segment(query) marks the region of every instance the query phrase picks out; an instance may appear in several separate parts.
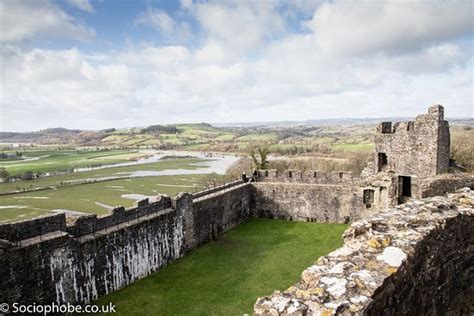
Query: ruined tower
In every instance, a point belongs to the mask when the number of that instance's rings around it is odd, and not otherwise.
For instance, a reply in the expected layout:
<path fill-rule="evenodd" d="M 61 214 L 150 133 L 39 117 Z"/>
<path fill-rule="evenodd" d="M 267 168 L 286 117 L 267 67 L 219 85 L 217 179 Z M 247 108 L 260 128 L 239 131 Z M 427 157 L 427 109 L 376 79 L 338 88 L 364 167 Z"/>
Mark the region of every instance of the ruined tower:
<path fill-rule="evenodd" d="M 428 113 L 417 116 L 414 121 L 402 122 L 382 122 L 376 127 L 374 159 L 376 175 L 388 175 L 390 179 L 388 199 L 389 204 L 399 204 L 405 202 L 408 198 L 420 196 L 420 186 L 423 181 L 448 171 L 450 162 L 450 138 L 449 123 L 444 120 L 444 108 L 440 105 L 434 105 L 428 108 Z"/>
<path fill-rule="evenodd" d="M 449 123 L 444 120 L 444 108 L 440 105 L 433 105 L 428 109 L 428 113 L 417 116 L 414 121 L 402 122 L 398 122 L 392 125 L 392 122 L 382 122 L 377 127 L 375 138 L 375 164 L 376 172 L 390 171 L 403 176 L 414 176 L 421 178 L 433 176 L 448 171 L 450 156 L 450 138 Z"/>

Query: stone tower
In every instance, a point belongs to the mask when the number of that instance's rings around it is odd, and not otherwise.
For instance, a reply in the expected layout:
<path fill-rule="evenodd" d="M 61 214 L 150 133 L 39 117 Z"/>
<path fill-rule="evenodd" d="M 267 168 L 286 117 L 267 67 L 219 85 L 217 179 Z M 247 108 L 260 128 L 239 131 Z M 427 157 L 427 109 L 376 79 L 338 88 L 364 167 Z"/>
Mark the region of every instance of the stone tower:
<path fill-rule="evenodd" d="M 407 176 L 415 176 L 419 178 L 424 178 L 447 172 L 449 168 L 450 156 L 450 138 L 449 123 L 444 120 L 444 108 L 440 105 L 433 105 L 428 109 L 428 113 L 417 116 L 414 121 L 402 122 L 398 122 L 392 125 L 392 122 L 382 122 L 377 127 L 375 138 L 375 164 L 376 172 L 391 171 L 398 175 Z"/>

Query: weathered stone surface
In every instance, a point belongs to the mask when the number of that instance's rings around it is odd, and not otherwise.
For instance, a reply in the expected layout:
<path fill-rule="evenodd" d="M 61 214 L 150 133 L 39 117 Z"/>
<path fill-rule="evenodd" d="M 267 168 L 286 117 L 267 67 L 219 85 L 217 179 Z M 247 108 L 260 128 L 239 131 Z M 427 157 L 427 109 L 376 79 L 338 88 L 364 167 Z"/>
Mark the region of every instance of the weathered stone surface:
<path fill-rule="evenodd" d="M 419 200 L 387 210 L 352 224 L 344 234 L 344 246 L 326 256 L 319 259 L 316 264 L 303 271 L 301 281 L 283 293 L 277 292 L 257 300 L 254 311 L 256 315 L 267 315 L 269 310 L 274 309 L 281 315 L 288 315 L 290 307 L 308 315 L 340 314 L 347 315 L 425 315 L 468 314 L 474 294 L 472 284 L 474 284 L 474 267 L 472 263 L 474 259 L 474 192 L 467 188 L 445 197 L 436 197 Z M 299 296 L 300 290 L 310 294 Z M 273 302 L 279 302 L 277 308 Z"/>
<path fill-rule="evenodd" d="M 362 202 L 362 198 L 358 194 L 360 190 L 349 185 L 329 185 L 297 183 L 260 183 L 258 182 L 254 184 L 255 189 L 254 196 L 253 216 L 291 220 L 323 222 L 338 222 L 342 223 L 352 221 L 364 214 L 360 211 L 365 209 Z"/>

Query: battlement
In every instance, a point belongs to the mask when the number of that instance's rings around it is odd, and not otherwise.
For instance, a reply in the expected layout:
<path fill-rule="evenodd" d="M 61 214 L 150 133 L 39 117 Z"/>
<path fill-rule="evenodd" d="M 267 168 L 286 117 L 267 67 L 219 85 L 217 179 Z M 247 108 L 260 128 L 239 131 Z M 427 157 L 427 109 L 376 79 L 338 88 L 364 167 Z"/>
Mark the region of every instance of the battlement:
<path fill-rule="evenodd" d="M 136 207 L 126 209 L 123 207 L 118 207 L 113 209 L 110 215 L 106 216 L 98 216 L 95 214 L 88 215 L 77 218 L 74 224 L 67 226 L 67 231 L 71 236 L 78 237 L 96 232 L 100 230 L 105 230 L 110 227 L 113 227 L 126 222 L 146 217 L 168 208 L 172 208 L 172 200 L 169 196 L 161 195 L 157 201 L 150 204 L 148 198 L 143 200 L 137 201 Z"/>
<path fill-rule="evenodd" d="M 243 184 L 245 182 L 242 180 L 236 180 L 222 185 L 207 189 L 197 192 L 192 194 L 193 198 L 193 199 L 197 199 L 203 197 L 207 195 L 213 194 L 217 192 L 226 190 L 233 187 Z"/>
<path fill-rule="evenodd" d="M 5 240 L 11 242 L 16 242 L 41 236 L 55 232 L 64 232 L 68 234 L 72 237 L 79 237 L 99 231 L 106 230 L 124 223 L 155 215 L 159 212 L 170 208 L 175 209 L 179 208 L 179 199 L 182 198 L 184 193 L 180 193 L 174 200 L 166 195 L 160 195 L 157 201 L 150 203 L 148 198 L 136 202 L 136 207 L 126 208 L 121 206 L 114 208 L 109 215 L 104 216 L 100 216 L 93 214 L 84 215 L 76 218 L 73 223 L 66 221 L 66 217 L 64 213 L 59 214 L 49 215 L 13 223 L 0 224 L 0 240 Z M 244 184 L 243 180 L 237 180 L 231 182 L 195 193 L 191 195 L 192 199 L 196 200 L 222 192 L 222 195 L 229 190 Z"/>
<path fill-rule="evenodd" d="M 308 170 L 304 172 L 298 170 L 292 169 L 286 170 L 280 173 L 275 169 L 271 169 L 267 170 L 257 170 L 257 182 L 291 182 L 330 184 L 350 183 L 353 179 L 352 172 L 344 171 L 323 172 L 318 170 Z"/>
<path fill-rule="evenodd" d="M 62 214 L 57 214 L 45 216 L 13 223 L 9 223 L 0 225 L 0 239 L 9 241 L 14 242 L 50 233 L 56 231 L 66 231 L 66 219 L 65 214 L 61 213 Z"/>
<path fill-rule="evenodd" d="M 428 114 L 422 114 L 417 116 L 414 121 L 398 122 L 393 123 L 389 121 L 384 122 L 380 122 L 376 127 L 376 134 L 393 134 L 399 132 L 403 133 L 406 132 L 410 132 L 414 133 L 419 132 L 422 127 L 428 123 L 435 124 L 438 122 L 444 122 L 444 110 L 443 106 L 439 105 L 434 105 L 428 108 Z"/>
<path fill-rule="evenodd" d="M 126 209 L 123 207 L 117 207 L 113 209 L 110 215 L 104 216 L 98 216 L 95 214 L 86 215 L 78 217 L 72 224 L 67 223 L 65 214 L 55 214 L 18 222 L 4 224 L 0 225 L 0 238 L 8 241 L 15 242 L 40 236 L 50 233 L 59 231 L 66 232 L 73 237 L 78 237 L 111 227 L 133 220 L 148 216 L 156 213 L 172 206 L 172 198 L 162 194 L 156 202 L 150 203 L 148 199 L 141 200 L 136 203 L 136 207 Z"/>

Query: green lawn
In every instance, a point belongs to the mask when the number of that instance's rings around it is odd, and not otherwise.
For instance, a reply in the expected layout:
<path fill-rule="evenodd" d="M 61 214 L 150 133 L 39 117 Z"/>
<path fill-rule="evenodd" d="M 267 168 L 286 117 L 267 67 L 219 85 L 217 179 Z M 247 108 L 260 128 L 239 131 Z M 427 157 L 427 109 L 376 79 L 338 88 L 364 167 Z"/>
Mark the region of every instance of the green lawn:
<path fill-rule="evenodd" d="M 326 224 L 260 219 L 251 219 L 225 234 L 217 241 L 206 244 L 184 257 L 157 272 L 118 291 L 101 298 L 95 303 L 106 304 L 111 301 L 116 305 L 117 315 L 241 315 L 245 313 L 252 313 L 253 305 L 258 297 L 271 294 L 275 289 L 284 290 L 299 280 L 301 272 L 318 258 L 341 246 L 341 236 L 346 226 L 341 224 Z"/>

